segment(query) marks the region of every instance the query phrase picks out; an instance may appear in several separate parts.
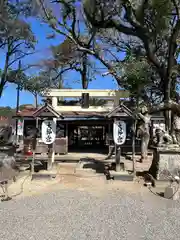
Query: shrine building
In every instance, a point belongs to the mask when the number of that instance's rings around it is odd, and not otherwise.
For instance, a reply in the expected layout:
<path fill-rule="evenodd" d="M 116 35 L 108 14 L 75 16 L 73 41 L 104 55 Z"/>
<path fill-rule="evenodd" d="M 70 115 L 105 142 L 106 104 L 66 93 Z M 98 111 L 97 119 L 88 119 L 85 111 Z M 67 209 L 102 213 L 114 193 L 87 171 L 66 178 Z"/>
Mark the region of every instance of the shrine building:
<path fill-rule="evenodd" d="M 91 89 L 52 89 L 42 96 L 50 101 L 48 103 L 37 109 L 30 108 L 19 112 L 16 117 L 23 120 L 24 124 L 22 136 L 25 140 L 27 134 L 26 132 L 27 126 L 31 126 L 38 127 L 39 131 L 38 133 L 39 145 L 41 142 L 41 125 L 44 120 L 50 118 L 56 120 L 56 129 L 55 152 L 62 154 L 66 154 L 69 152 L 78 151 L 95 151 L 104 153 L 108 153 L 111 145 L 113 145 L 113 123 L 115 118 L 122 120 L 126 122 L 126 130 L 127 134 L 126 141 L 122 147 L 123 151 L 128 151 L 128 146 L 130 146 L 131 136 L 131 128 L 134 117 L 132 112 L 122 103 L 129 98 L 129 92 L 125 90 L 113 90 L 105 89 L 107 90 L 97 89 L 99 90 Z M 152 120 L 158 123 L 163 122 L 164 118 L 155 116 Z"/>

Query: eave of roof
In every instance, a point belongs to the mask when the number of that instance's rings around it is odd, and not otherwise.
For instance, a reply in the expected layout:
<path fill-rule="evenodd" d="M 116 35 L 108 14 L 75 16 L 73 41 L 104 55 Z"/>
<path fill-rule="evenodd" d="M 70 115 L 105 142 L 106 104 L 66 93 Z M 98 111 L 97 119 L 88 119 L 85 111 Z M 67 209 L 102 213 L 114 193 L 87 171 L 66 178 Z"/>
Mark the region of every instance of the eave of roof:
<path fill-rule="evenodd" d="M 61 113 L 57 112 L 50 106 L 46 107 L 50 110 L 52 111 L 57 118 L 66 120 L 71 119 L 77 119 L 84 118 L 85 121 L 85 119 L 96 118 L 100 119 L 109 118 L 118 111 L 121 106 L 123 110 L 124 110 L 124 113 L 133 118 L 135 118 L 135 116 L 131 110 L 123 104 L 120 104 L 122 105 L 118 106 L 110 112 L 106 111 L 102 112 L 98 112 L 94 111 L 90 112 L 85 111 L 77 112 L 73 111 L 63 112 Z M 28 118 L 32 119 L 36 117 L 40 111 L 41 112 L 44 108 L 45 110 L 45 106 L 42 107 L 38 109 L 33 108 L 31 109 L 25 109 L 17 113 L 13 118 Z M 164 116 L 156 115 L 152 115 L 151 119 L 164 119 Z M 122 117 L 124 117 L 123 114 Z"/>
<path fill-rule="evenodd" d="M 46 110 L 47 110 L 52 113 L 53 116 L 54 114 L 54 117 L 59 118 L 63 118 L 63 115 L 60 113 L 59 113 L 56 111 L 54 109 L 50 104 L 46 103 L 45 105 L 38 109 L 33 113 L 33 117 L 35 117 L 35 118 L 39 116 L 40 116 L 40 114 Z"/>
<path fill-rule="evenodd" d="M 61 118 L 83 118 L 81 117 L 88 118 L 96 117 L 101 118 L 105 118 L 105 117 L 107 113 L 108 112 L 100 112 L 102 113 L 96 112 L 80 112 L 68 111 L 70 112 L 65 112 L 61 113 L 61 115 L 58 113 L 60 116 L 61 117 L 57 116 L 57 118 L 63 119 Z M 35 116 L 35 112 L 33 111 L 23 111 L 19 112 L 16 116 L 13 117 L 16 118 L 14 117 L 19 117 L 34 118 Z"/>
<path fill-rule="evenodd" d="M 109 118 L 114 117 L 117 112 L 118 114 L 118 111 L 122 110 L 122 112 L 123 112 L 129 116 L 129 117 L 134 118 L 135 118 L 135 116 L 131 110 L 122 103 L 121 104 L 114 108 L 111 112 L 107 113 L 106 117 Z"/>

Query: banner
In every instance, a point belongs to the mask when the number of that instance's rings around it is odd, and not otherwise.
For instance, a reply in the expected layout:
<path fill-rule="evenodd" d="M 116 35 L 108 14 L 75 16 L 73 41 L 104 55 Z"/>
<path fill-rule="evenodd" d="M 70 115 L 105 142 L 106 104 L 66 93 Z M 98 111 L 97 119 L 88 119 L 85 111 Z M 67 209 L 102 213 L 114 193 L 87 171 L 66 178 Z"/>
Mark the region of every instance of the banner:
<path fill-rule="evenodd" d="M 19 136 L 23 136 L 24 134 L 23 135 L 24 131 L 24 120 L 22 119 L 18 119 L 17 128 L 17 135 Z"/>
<path fill-rule="evenodd" d="M 126 123 L 123 121 L 117 121 L 117 119 L 114 123 L 113 128 L 113 137 L 115 144 L 120 145 L 124 144 L 124 143 L 126 139 Z"/>
<path fill-rule="evenodd" d="M 46 120 L 42 122 L 42 141 L 46 144 L 51 144 L 55 141 L 56 135 L 56 121 L 54 120 Z"/>

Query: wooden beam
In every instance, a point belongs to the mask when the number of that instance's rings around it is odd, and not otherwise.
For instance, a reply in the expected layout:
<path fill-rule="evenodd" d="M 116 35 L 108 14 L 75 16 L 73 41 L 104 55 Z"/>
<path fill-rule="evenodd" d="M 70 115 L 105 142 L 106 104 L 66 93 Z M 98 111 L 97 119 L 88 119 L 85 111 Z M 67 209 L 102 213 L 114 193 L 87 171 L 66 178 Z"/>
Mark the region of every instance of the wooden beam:
<path fill-rule="evenodd" d="M 120 98 L 129 98 L 129 91 L 125 90 L 121 90 L 101 89 L 50 89 L 48 92 L 43 94 L 44 97 L 77 97 L 81 97 L 82 93 L 89 93 L 90 97 L 100 97 L 111 98 L 117 96 Z"/>

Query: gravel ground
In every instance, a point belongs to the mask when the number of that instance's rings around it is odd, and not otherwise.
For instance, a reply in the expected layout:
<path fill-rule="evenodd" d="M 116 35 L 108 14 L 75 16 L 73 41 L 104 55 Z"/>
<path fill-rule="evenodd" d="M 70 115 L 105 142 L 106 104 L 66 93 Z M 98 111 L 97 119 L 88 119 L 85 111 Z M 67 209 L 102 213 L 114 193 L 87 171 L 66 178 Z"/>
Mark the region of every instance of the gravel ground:
<path fill-rule="evenodd" d="M 149 240 L 153 239 L 162 240 L 180 239 L 180 202 L 168 200 L 155 196 L 148 192 L 130 193 L 122 190 L 115 190 L 109 191 L 104 194 L 100 195 L 91 194 L 90 192 L 70 189 L 62 189 L 36 196 L 26 197 L 25 198 L 13 200 L 9 202 L 0 203 L 0 240 L 48 240 L 78 240 L 89 239 L 94 240 L 98 239 L 107 240 L 125 239 L 130 240 Z"/>

